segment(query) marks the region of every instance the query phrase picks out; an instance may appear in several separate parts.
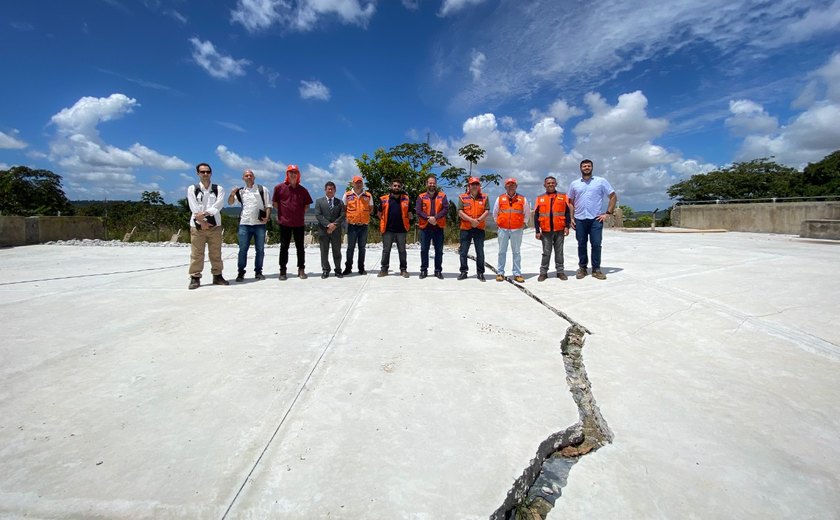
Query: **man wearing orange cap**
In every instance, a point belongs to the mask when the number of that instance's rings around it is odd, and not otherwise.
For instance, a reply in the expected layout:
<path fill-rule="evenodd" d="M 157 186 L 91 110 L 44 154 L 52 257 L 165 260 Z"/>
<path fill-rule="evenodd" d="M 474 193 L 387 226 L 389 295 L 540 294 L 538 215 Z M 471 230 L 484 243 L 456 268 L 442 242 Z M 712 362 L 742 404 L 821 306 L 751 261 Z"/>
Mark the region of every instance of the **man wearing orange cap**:
<path fill-rule="evenodd" d="M 288 260 L 290 241 L 294 238 L 297 256 L 298 277 L 302 279 L 308 278 L 305 271 L 304 226 L 304 214 L 313 201 L 307 189 L 300 184 L 300 172 L 297 166 L 292 164 L 286 168 L 286 180 L 275 187 L 272 199 L 272 205 L 275 210 L 280 230 L 280 252 L 279 259 L 280 273 L 279 280 L 287 280 L 286 271 Z"/>
<path fill-rule="evenodd" d="M 342 274 L 347 275 L 351 273 L 355 248 L 357 244 L 359 249 L 358 260 L 358 271 L 360 275 L 366 275 L 365 262 L 366 245 L 371 214 L 374 206 L 374 200 L 369 192 L 364 190 L 363 186 L 364 182 L 362 176 L 354 176 L 352 180 L 353 188 L 345 193 L 343 199 L 346 209 L 347 231 L 347 245 L 345 269 Z"/>
<path fill-rule="evenodd" d="M 521 272 L 521 254 L 520 249 L 525 226 L 529 223 L 531 213 L 529 203 L 523 195 L 517 193 L 517 182 L 513 177 L 505 180 L 505 193 L 498 197 L 494 205 L 493 215 L 498 227 L 498 239 L 499 249 L 496 281 L 500 282 L 506 280 L 504 275 L 507 250 L 509 242 L 512 250 L 514 281 L 521 283 L 525 282 Z"/>
<path fill-rule="evenodd" d="M 444 233 L 449 204 L 446 194 L 437 189 L 437 176 L 429 175 L 426 182 L 427 190 L 417 197 L 415 208 L 421 240 L 421 267 L 420 278 L 426 278 L 428 274 L 430 244 L 434 245 L 435 252 L 434 257 L 434 277 L 443 280 L 442 269 L 442 264 Z"/>
<path fill-rule="evenodd" d="M 476 177 L 469 177 L 467 192 L 459 196 L 457 208 L 460 219 L 460 274 L 457 280 L 462 280 L 468 278 L 468 270 L 467 257 L 471 241 L 475 246 L 476 264 L 477 279 L 483 282 L 485 281 L 484 273 L 485 269 L 484 250 L 486 219 L 489 214 L 489 201 L 487 195 L 482 193 L 480 179 Z"/>

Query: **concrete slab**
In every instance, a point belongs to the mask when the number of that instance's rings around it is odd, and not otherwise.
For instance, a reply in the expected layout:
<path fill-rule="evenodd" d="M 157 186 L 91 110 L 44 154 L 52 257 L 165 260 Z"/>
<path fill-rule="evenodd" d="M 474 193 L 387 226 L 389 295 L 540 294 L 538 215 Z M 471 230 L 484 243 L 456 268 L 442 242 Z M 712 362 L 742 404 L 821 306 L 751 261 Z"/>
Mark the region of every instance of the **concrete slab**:
<path fill-rule="evenodd" d="M 584 357 L 599 407 L 615 436 L 615 443 L 581 459 L 570 471 L 567 488 L 547 518 L 837 518 L 840 507 L 840 451 L 835 440 L 840 436 L 840 334 L 833 324 L 840 315 L 840 278 L 832 274 L 837 265 L 837 249 L 825 244 L 801 242 L 789 236 L 731 233 L 715 235 L 631 234 L 605 233 L 603 254 L 606 282 L 593 279 L 536 282 L 540 252 L 537 240 L 526 236 L 523 253 L 528 289 L 586 325 L 594 334 L 588 338 Z M 576 268 L 576 244 L 572 238 L 565 247 L 568 274 Z"/>
<path fill-rule="evenodd" d="M 457 256 L 445 255 L 448 280 L 417 279 L 418 252 L 410 251 L 411 279 L 362 277 L 278 281 L 270 266 L 276 265 L 276 247 L 266 255 L 267 281 L 187 290 L 187 248 L 31 246 L 0 251 L 0 310 L 5 318 L 0 343 L 0 517 L 209 518 L 320 517 L 345 518 L 486 517 L 501 504 L 508 489 L 546 437 L 577 422 L 577 411 L 566 388 L 559 344 L 566 324 L 510 285 L 456 280 Z M 318 273 L 318 248 L 307 249 L 309 273 Z M 229 276 L 236 248 L 223 250 Z M 377 251 L 370 250 L 371 266 L 376 265 Z"/>

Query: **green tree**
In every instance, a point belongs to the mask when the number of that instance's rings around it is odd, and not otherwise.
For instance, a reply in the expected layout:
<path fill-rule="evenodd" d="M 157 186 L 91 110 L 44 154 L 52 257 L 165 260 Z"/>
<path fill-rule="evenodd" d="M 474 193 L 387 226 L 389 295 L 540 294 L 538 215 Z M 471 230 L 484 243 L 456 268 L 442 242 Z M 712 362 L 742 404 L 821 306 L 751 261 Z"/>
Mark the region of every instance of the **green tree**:
<path fill-rule="evenodd" d="M 840 149 L 828 155 L 816 163 L 809 163 L 804 169 L 803 175 L 806 188 L 807 195 L 812 196 L 821 196 L 840 195 Z"/>
<path fill-rule="evenodd" d="M 736 163 L 728 167 L 703 174 L 699 174 L 670 186 L 667 191 L 669 197 L 676 198 L 680 201 L 700 201 L 724 199 L 746 199 L 801 196 L 804 191 L 804 177 L 796 169 L 781 165 L 765 157 L 750 161 Z"/>
<path fill-rule="evenodd" d="M 0 170 L 0 213 L 10 215 L 19 215 L 24 216 L 43 215 L 72 214 L 73 210 L 61 186 L 61 176 L 48 170 L 40 169 L 34 169 L 24 166 L 15 166 L 7 170 Z"/>
<path fill-rule="evenodd" d="M 620 209 L 621 209 L 623 218 L 625 219 L 629 219 L 633 218 L 634 212 L 634 210 L 628 205 L 619 205 Z"/>
<path fill-rule="evenodd" d="M 141 195 L 141 202 L 145 204 L 152 205 L 163 205 L 165 202 L 159 191 L 143 191 Z"/>
<path fill-rule="evenodd" d="M 469 164 L 469 174 L 471 177 L 471 171 L 473 164 L 477 164 L 485 156 L 486 152 L 481 148 L 478 145 L 470 143 L 460 148 L 458 152 L 460 156 L 467 160 Z"/>

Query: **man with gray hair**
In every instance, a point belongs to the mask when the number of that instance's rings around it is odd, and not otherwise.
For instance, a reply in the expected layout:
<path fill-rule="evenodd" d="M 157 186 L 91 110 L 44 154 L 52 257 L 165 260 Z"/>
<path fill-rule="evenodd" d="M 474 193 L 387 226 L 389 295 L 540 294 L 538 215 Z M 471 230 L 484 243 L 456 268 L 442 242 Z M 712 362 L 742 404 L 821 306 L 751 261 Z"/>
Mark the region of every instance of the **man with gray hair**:
<path fill-rule="evenodd" d="M 228 204 L 233 206 L 235 198 L 242 206 L 238 231 L 238 238 L 239 246 L 237 282 L 243 282 L 247 263 L 247 253 L 253 238 L 255 249 L 255 280 L 264 280 L 263 270 L 264 250 L 267 223 L 271 213 L 271 206 L 268 191 L 264 186 L 255 183 L 255 174 L 249 169 L 244 171 L 242 178 L 245 182 L 245 187 L 234 187 L 228 199 Z"/>

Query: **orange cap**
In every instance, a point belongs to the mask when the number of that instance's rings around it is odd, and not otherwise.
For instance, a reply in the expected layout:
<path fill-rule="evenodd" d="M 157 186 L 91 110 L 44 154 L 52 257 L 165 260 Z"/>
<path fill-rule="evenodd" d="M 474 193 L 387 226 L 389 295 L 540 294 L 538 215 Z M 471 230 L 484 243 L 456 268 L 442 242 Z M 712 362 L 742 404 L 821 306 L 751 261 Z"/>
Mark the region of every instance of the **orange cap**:
<path fill-rule="evenodd" d="M 286 171 L 287 174 L 293 171 L 300 173 L 298 166 L 293 164 L 291 164 L 287 166 Z"/>
<path fill-rule="evenodd" d="M 477 177 L 470 177 L 468 180 L 468 184 L 472 184 L 476 183 L 480 184 L 481 182 L 479 178 Z"/>
<path fill-rule="evenodd" d="M 505 186 L 512 183 L 514 184 L 518 184 L 517 181 L 513 178 L 509 178 L 505 180 Z"/>
<path fill-rule="evenodd" d="M 363 178 L 360 176 L 355 176 L 352 178 L 352 182 L 363 182 Z"/>

